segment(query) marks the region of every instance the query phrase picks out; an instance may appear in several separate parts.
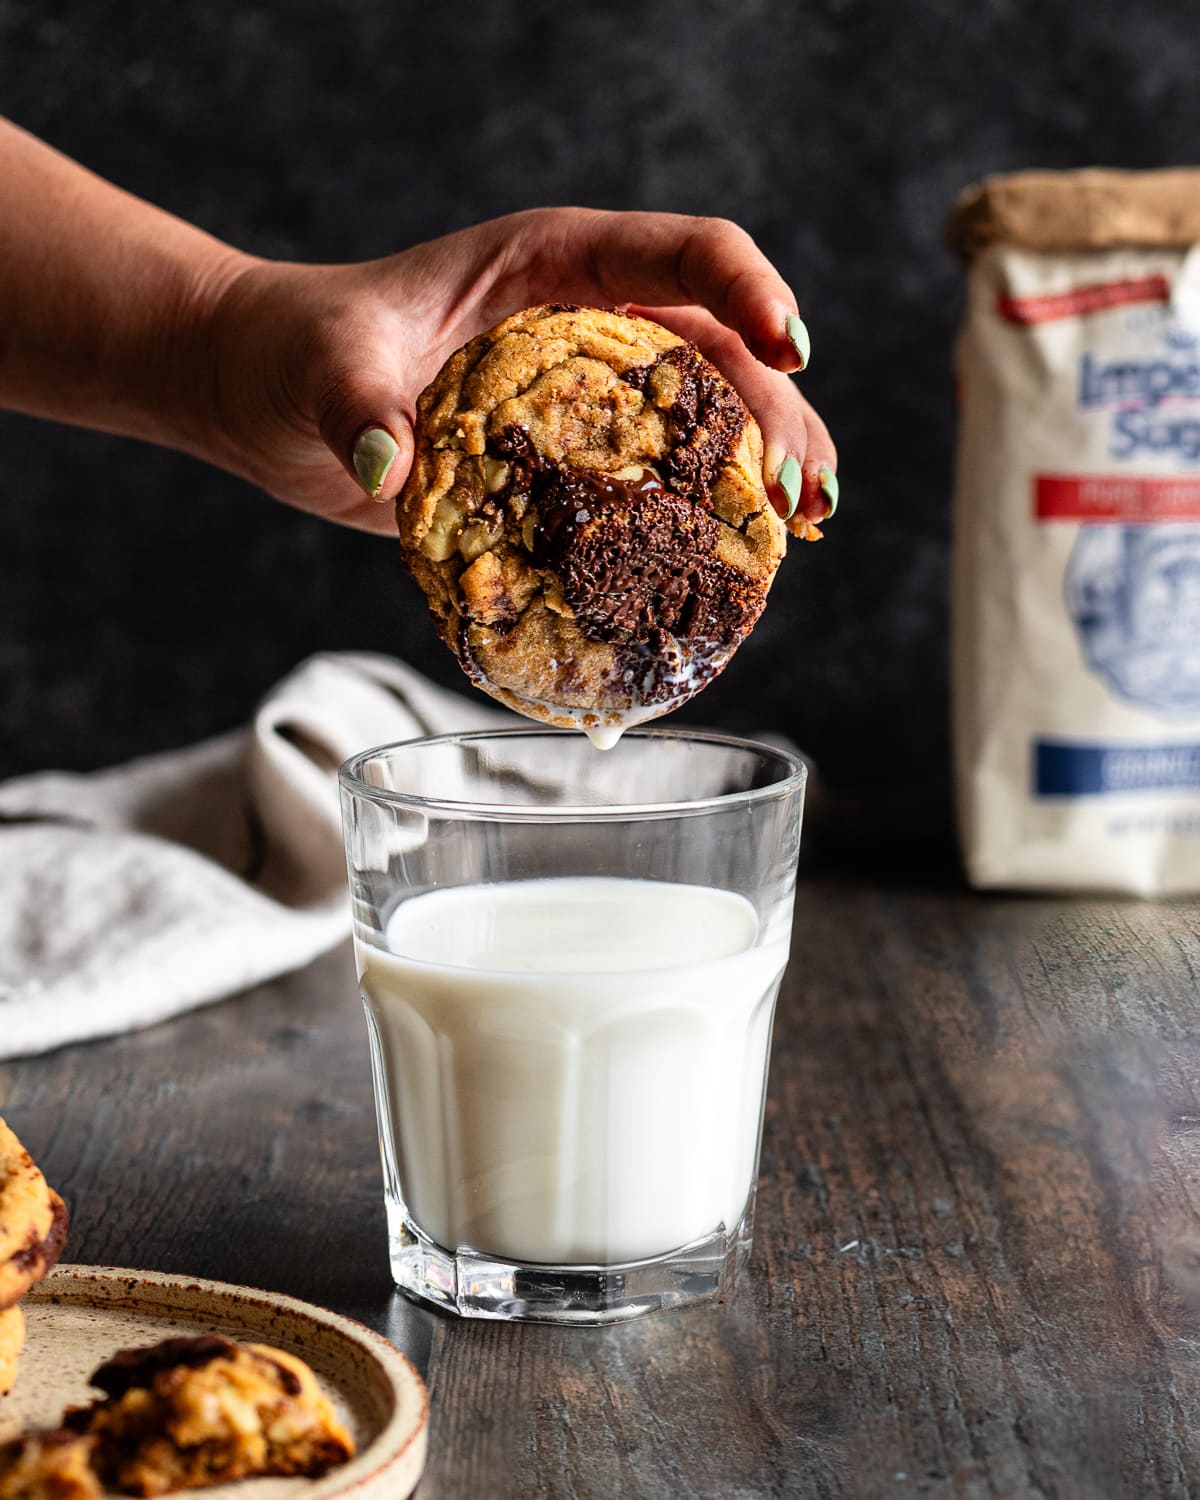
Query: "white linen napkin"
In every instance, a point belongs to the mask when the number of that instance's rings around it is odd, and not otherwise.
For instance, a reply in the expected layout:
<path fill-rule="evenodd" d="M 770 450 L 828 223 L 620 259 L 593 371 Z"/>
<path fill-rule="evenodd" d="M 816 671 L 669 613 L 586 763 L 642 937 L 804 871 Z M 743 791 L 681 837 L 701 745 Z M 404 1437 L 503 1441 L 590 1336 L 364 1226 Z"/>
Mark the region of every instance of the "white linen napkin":
<path fill-rule="evenodd" d="M 374 745 L 423 735 L 521 722 L 515 716 L 435 686 L 404 664 L 378 655 L 324 654 L 306 660 L 267 696 L 248 729 L 94 774 L 34 774 L 0 785 L 0 1060 L 144 1026 L 302 966 L 349 935 L 350 921 L 335 772 L 347 756 Z"/>

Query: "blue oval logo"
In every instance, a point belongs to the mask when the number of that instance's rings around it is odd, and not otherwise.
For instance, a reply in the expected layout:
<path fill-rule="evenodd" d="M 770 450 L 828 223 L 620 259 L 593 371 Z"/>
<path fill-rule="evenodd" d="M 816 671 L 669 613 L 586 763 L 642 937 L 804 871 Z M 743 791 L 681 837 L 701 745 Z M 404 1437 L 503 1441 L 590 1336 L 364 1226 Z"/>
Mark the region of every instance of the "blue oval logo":
<path fill-rule="evenodd" d="M 1200 711 L 1200 527 L 1184 525 L 1082 527 L 1069 560 L 1065 581 L 1066 605 L 1077 629 L 1086 663 L 1121 699 L 1168 715 Z"/>

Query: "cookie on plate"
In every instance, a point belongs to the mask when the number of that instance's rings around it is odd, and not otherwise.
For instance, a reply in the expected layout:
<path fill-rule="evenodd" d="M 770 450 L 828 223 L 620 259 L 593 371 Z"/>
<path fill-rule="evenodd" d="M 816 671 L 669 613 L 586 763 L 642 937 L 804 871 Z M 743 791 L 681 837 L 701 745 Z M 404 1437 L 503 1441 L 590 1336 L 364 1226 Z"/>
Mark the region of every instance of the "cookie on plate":
<path fill-rule="evenodd" d="M 91 1438 L 61 1428 L 53 1431 L 27 1434 L 0 1447 L 0 1500 L 101 1500 L 103 1492 L 99 1480 L 90 1465 Z"/>
<path fill-rule="evenodd" d="M 786 530 L 762 484 L 762 435 L 735 390 L 692 344 L 648 319 L 591 308 L 553 305 L 526 308 L 453 354 L 418 402 L 414 464 L 396 509 L 405 563 L 427 595 L 438 630 L 475 684 L 514 710 L 552 724 L 588 729 L 598 740 L 675 708 L 721 672 L 759 617 L 785 547 Z"/>
<path fill-rule="evenodd" d="M 42 1174 L 9 1126 L 0 1118 L 0 1311 L 10 1308 L 55 1265 L 66 1241 L 67 1211 L 62 1199 L 48 1186 Z"/>
<path fill-rule="evenodd" d="M 25 1322 L 23 1310 L 17 1305 L 0 1312 L 0 1396 L 6 1395 L 15 1382 L 19 1360 L 25 1337 Z"/>
<path fill-rule="evenodd" d="M 123 1351 L 96 1370 L 91 1382 L 106 1394 L 90 1406 L 68 1412 L 64 1423 L 92 1440 L 91 1464 L 106 1485 L 132 1495 L 153 1496 L 255 1476 L 318 1476 L 354 1455 L 354 1440 L 338 1420 L 307 1364 L 286 1352 L 258 1344 L 238 1343 L 217 1335 L 169 1339 L 154 1346 Z"/>

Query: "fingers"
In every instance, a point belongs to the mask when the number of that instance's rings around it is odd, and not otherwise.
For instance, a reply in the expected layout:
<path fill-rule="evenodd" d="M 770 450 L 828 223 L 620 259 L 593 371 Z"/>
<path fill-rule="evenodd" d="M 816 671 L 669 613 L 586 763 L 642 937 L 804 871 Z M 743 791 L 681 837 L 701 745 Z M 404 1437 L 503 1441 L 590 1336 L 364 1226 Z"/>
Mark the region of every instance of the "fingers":
<path fill-rule="evenodd" d="M 364 495 L 384 508 L 394 501 L 410 470 L 413 453 L 413 429 L 401 343 L 376 323 L 355 333 L 351 326 L 339 327 L 336 340 L 321 365 L 311 404 L 322 439 Z"/>
<path fill-rule="evenodd" d="M 814 524 L 831 519 L 836 512 L 839 500 L 839 484 L 837 474 L 837 452 L 831 436 L 823 420 L 807 400 L 801 396 L 808 439 L 807 451 L 802 464 L 803 479 L 797 514 Z"/>
<path fill-rule="evenodd" d="M 623 305 L 633 302 L 663 307 L 700 306 L 738 335 L 757 360 L 777 371 L 794 371 L 806 367 L 810 342 L 791 289 L 745 230 L 727 220 L 668 214 L 561 209 L 536 211 L 499 224 L 516 230 L 514 273 L 523 256 L 527 263 L 530 300 L 572 300 Z"/>
<path fill-rule="evenodd" d="M 733 384 L 757 420 L 764 438 L 764 484 L 779 515 L 795 521 L 791 529 L 802 532 L 804 522 L 816 524 L 832 515 L 837 500 L 836 449 L 824 422 L 787 376 L 756 361 L 739 338 L 702 308 L 635 307 L 630 310 L 651 318 L 692 341 Z"/>

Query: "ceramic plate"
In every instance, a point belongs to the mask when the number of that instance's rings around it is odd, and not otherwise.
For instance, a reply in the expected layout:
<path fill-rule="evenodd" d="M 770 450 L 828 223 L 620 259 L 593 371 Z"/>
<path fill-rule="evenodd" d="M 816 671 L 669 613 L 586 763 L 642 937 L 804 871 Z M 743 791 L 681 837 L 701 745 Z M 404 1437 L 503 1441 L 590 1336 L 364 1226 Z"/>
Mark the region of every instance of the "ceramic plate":
<path fill-rule="evenodd" d="M 31 1427 L 56 1427 L 66 1405 L 86 1403 L 99 1394 L 87 1386 L 89 1373 L 119 1349 L 153 1343 L 169 1337 L 211 1332 L 277 1346 L 301 1356 L 312 1368 L 337 1414 L 356 1437 L 357 1457 L 320 1479 L 262 1479 L 236 1482 L 197 1492 L 214 1500 L 301 1500 L 335 1500 L 405 1500 L 419 1480 L 426 1452 L 428 1409 L 425 1387 L 409 1363 L 390 1343 L 363 1325 L 297 1299 L 228 1284 L 151 1272 L 61 1265 L 24 1297 L 28 1334 L 14 1390 L 0 1401 L 0 1443 Z"/>

